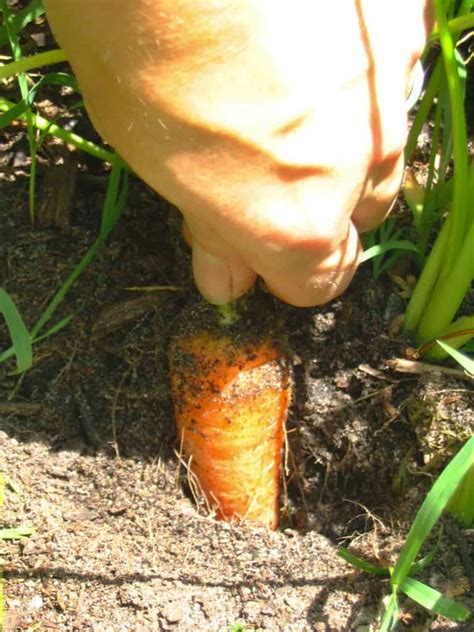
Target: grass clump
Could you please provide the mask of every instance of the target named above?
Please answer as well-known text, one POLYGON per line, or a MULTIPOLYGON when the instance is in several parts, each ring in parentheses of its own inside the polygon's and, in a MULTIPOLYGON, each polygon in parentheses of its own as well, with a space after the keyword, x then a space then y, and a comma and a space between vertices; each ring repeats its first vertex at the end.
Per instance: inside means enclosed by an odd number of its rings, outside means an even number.
POLYGON ((437 23, 423 56, 426 66, 430 68, 429 78, 412 124, 405 151, 406 164, 410 164, 425 123, 432 121, 432 138, 425 185, 421 186, 412 172, 408 171, 403 190, 406 201, 412 212, 412 228, 397 228, 394 218, 389 218, 379 229, 368 234, 364 240, 365 250, 362 261, 373 259, 373 275, 375 279, 391 267, 408 251, 413 251, 419 271, 419 277, 406 310, 404 324, 405 333, 415 338, 419 354, 432 361, 438 361, 453 355, 445 346, 437 344, 437 340, 446 341, 455 349, 465 347, 474 335, 474 314, 459 314, 459 309, 471 288, 474 277, 474 159, 469 156, 465 105, 467 66, 473 55, 465 59, 460 52, 459 43, 474 35, 474 0, 433 0, 437 23))
MULTIPOLYGON (((111 165, 109 180, 101 216, 101 224, 98 237, 58 290, 29 332, 15 304, 5 289, 0 288, 0 313, 4 316, 13 345, 0 353, 0 363, 16 355, 18 373, 23 372, 30 368, 33 362, 32 346, 68 325, 75 314, 69 315, 45 329, 69 290, 78 278, 87 268, 99 251, 116 224, 126 202, 128 187, 128 169, 117 154, 61 127, 54 121, 50 121, 34 111, 36 98, 45 86, 66 86, 80 93, 74 76, 66 72, 47 72, 35 84, 27 73, 32 70, 65 61, 64 52, 59 49, 48 51, 28 57, 23 56, 20 43, 22 30, 33 20, 43 15, 44 11, 40 0, 33 0, 27 7, 14 13, 10 8, 6 0, 0 0, 4 24, 0 29, 0 45, 9 44, 12 61, 0 67, 0 81, 18 81, 21 99, 15 103, 0 96, 0 129, 6 127, 16 120, 26 121, 31 161, 29 184, 29 211, 31 224, 35 223, 36 157, 46 135, 52 135, 111 165)), ((82 100, 77 105, 82 106, 82 100)))
POLYGON ((447 356, 449 352, 441 346, 435 344, 436 340, 449 336, 449 344, 455 348, 462 347, 474 334, 474 314, 456 319, 457 312, 471 286, 474 275, 474 173, 474 160, 469 160, 467 129, 464 105, 466 74, 466 63, 456 45, 459 40, 459 27, 474 26, 473 0, 460 2, 456 11, 456 3, 434 0, 437 28, 430 42, 430 47, 439 40, 441 55, 436 61, 410 133, 406 150, 407 161, 413 154, 418 136, 429 115, 433 112, 433 136, 426 185, 423 189, 412 181, 405 188, 406 198, 412 210, 417 239, 418 261, 423 268, 405 314, 405 332, 414 335, 427 358, 440 359, 447 356))
POLYGON ((472 521, 474 490, 474 437, 471 437, 446 467, 436 481, 419 509, 412 524, 397 561, 393 567, 382 568, 359 558, 345 549, 340 549, 339 554, 348 562, 363 571, 389 577, 391 592, 379 630, 383 632, 394 630, 397 625, 399 610, 399 593, 403 593, 434 614, 439 614, 453 621, 465 621, 472 615, 466 607, 413 577, 413 575, 427 567, 433 560, 437 547, 421 560, 415 561, 421 549, 444 510, 448 508, 453 512, 453 505, 459 497, 459 490, 463 489, 468 490, 461 502, 466 501, 460 514, 463 519, 469 516, 472 521))

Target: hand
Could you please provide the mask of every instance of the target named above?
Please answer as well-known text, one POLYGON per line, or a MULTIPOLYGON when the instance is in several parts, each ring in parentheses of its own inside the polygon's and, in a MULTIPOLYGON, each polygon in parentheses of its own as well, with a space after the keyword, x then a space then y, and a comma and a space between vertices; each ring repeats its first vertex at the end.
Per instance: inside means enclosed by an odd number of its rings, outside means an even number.
POLYGON ((379 0, 346 0, 341 3, 296 0, 291 3, 269 3, 262 0, 185 0, 83 1, 44 0, 52 29, 67 55, 82 88, 88 112, 97 129, 144 181, 182 210, 185 235, 193 250, 193 269, 197 287, 210 302, 224 303, 246 292, 259 274, 273 293, 291 304, 305 306, 327 302, 345 290, 354 273, 361 250, 358 234, 382 222, 399 190, 403 169, 403 152, 407 126, 405 100, 410 88, 412 70, 422 50, 432 22, 428 0, 401 0, 397 3, 379 0))

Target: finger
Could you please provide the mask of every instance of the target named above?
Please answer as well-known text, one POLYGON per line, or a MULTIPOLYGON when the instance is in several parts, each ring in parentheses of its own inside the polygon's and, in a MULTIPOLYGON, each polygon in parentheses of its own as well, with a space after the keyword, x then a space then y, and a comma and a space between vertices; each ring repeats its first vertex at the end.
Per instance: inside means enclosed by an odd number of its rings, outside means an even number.
POLYGON ((384 168, 379 166, 378 171, 378 175, 372 176, 368 183, 361 202, 356 207, 351 218, 358 231, 363 232, 373 229, 383 222, 392 209, 400 189, 404 170, 404 158, 402 153, 392 165, 389 174, 384 176, 383 172, 384 168))
POLYGON ((199 291, 211 304, 222 305, 235 300, 246 292, 255 283, 256 275, 244 262, 237 259, 228 260, 210 252, 193 237, 192 242, 192 261, 194 280, 199 291))
POLYGON ((298 307, 307 307, 327 303, 342 293, 348 286, 355 272, 362 250, 357 231, 353 224, 350 224, 347 237, 336 250, 324 259, 320 260, 315 252, 314 264, 281 271, 276 274, 273 269, 260 271, 261 275, 270 291, 283 301, 298 307))
POLYGON ((193 237, 192 238, 192 233, 185 219, 183 217, 182 224, 182 233, 185 240, 189 247, 192 247, 193 237))

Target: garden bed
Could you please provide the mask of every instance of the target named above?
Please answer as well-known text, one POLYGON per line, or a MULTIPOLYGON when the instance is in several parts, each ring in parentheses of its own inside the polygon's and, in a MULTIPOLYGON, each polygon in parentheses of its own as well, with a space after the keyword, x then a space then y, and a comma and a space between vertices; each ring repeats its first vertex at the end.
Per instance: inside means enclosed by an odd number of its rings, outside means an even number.
MULTIPOLYGON (((177 455, 167 370, 167 345, 178 313, 197 297, 189 272, 189 255, 179 236, 176 212, 144 186, 133 180, 125 213, 107 245, 70 291, 54 319, 77 313, 68 327, 37 345, 35 365, 23 378, 9 374, 14 365, 0 365, 0 464, 8 482, 1 523, 8 526, 31 525, 36 531, 28 540, 0 544, 4 568, 5 630, 227 630, 241 623, 251 630, 370 630, 389 588, 386 580, 359 573, 337 556, 336 549, 341 543, 365 558, 384 564, 393 563, 412 520, 427 490, 461 437, 474 428, 472 383, 448 374, 404 374, 391 369, 387 361, 403 356, 408 343, 399 331, 399 317, 405 307, 399 286, 389 277, 373 283, 369 264, 363 267, 345 295, 324 308, 298 309, 267 300, 263 303, 280 315, 293 359, 295 388, 288 428, 289 448, 282 501, 281 529, 274 533, 250 526, 222 524, 205 515, 188 494, 184 472, 177 455), (142 292, 128 288, 165 285, 168 289, 142 292)), ((0 204, 0 279, 31 327, 50 298, 95 238, 106 181, 104 172, 80 167, 71 209, 66 209, 67 223, 31 229, 27 219, 26 190, 17 145, 12 144, 18 163, 5 161, 0 204)), ((441 549, 423 577, 427 583, 473 608, 473 536, 446 518, 441 549)), ((426 630, 468 630, 404 602, 401 629, 426 630)), ((39 195, 45 188, 46 163, 40 170, 39 195)), ((410 270, 404 265, 395 270, 398 278, 406 279, 410 270)), ((3 329, 2 350, 9 344, 3 329)))
MULTIPOLYGON (((0 527, 32 526, 34 534, 19 541, 0 541, 0 560, 3 565, 4 631, 42 630, 108 632, 163 630, 325 632, 376 630, 390 587, 387 578, 357 572, 336 553, 339 546, 382 566, 394 564, 419 506, 442 468, 474 429, 474 395, 471 381, 454 365, 428 372, 400 372, 401 364, 411 343, 401 332, 402 316, 415 278, 408 256, 375 282, 370 262, 361 267, 347 293, 324 308, 296 309, 270 298, 260 286, 252 310, 259 321, 268 310, 277 318, 293 365, 294 386, 281 484, 280 528, 274 532, 244 524, 217 523, 191 495, 175 434, 168 373, 167 348, 180 312, 199 299, 191 278, 189 252, 180 235, 180 214, 132 176, 126 207, 115 231, 65 296, 48 326, 74 315, 70 323, 35 346, 34 366, 25 374, 15 376, 13 359, 0 365, 0 471, 5 477, 5 501, 0 510, 0 527)), ((0 136, 0 283, 14 300, 30 331, 56 292, 97 238, 109 172, 104 164, 48 136, 38 152, 37 206, 34 229, 27 215, 30 155, 25 124, 15 121, 0 136)), ((474 532, 445 517, 423 550, 424 554, 440 542, 434 561, 419 576, 423 581, 474 610, 474 532)), ((75 108, 79 96, 70 90, 49 85, 37 97, 38 112, 100 144, 82 111, 75 108)), ((469 624, 452 623, 401 599, 400 630, 429 631, 470 630, 469 624)), ((22 31, 24 53, 55 46, 41 16, 22 31)), ((414 160, 415 175, 425 180, 431 131, 426 124, 414 160)), ((410 227, 413 219, 400 201, 394 211, 402 225, 410 227)), ((18 86, 13 81, 5 87, 5 97, 19 102, 18 86)), ((6 327, 0 326, 0 353, 11 344, 6 327)), ((466 313, 472 313, 473 290, 465 298, 466 313)), ((473 135, 472 98, 467 123, 473 135)), ((472 74, 466 92, 473 94, 472 74)))

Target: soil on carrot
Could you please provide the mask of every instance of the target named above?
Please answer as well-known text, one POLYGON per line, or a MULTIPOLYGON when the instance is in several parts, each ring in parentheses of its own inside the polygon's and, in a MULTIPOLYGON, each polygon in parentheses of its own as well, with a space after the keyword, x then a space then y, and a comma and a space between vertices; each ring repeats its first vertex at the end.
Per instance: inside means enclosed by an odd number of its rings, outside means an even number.
MULTIPOLYGON (((438 472, 474 428, 473 385, 458 372, 400 373, 389 361, 403 356, 409 343, 400 332, 400 319, 410 287, 410 265, 401 263, 391 276, 373 282, 370 265, 363 267, 345 295, 323 308, 297 309, 277 302, 259 288, 252 302, 253 317, 264 323, 269 316, 287 342, 293 368, 294 385, 282 479, 280 529, 274 532, 244 524, 218 523, 190 493, 175 434, 167 365, 167 348, 182 309, 199 300, 191 279, 187 248, 180 238, 177 212, 142 184, 132 179, 126 210, 106 246, 71 289, 46 328, 73 314, 69 325, 35 345, 35 364, 24 376, 15 375, 13 360, 0 365, 0 469, 6 480, 0 526, 32 526, 34 535, 17 542, 0 542, 5 600, 4 630, 117 631, 134 630, 228 630, 315 631, 373 630, 389 589, 387 579, 359 573, 336 554, 340 545, 383 567, 395 561, 413 517, 438 472)), ((4 135, 0 187, 0 283, 11 294, 30 329, 97 235, 107 176, 103 166, 81 156, 71 161, 58 144, 48 140, 41 149, 38 182, 38 225, 33 230, 27 218, 27 142, 24 128, 18 126, 4 135)), ((425 582, 474 609, 474 533, 444 517, 441 541, 433 563, 419 576, 425 582)), ((401 599, 400 630, 469 630, 468 626, 437 617, 401 599)), ((0 330, 0 349, 8 348, 9 340, 5 327, 0 330)), ((437 531, 424 551, 436 546, 437 531)))

